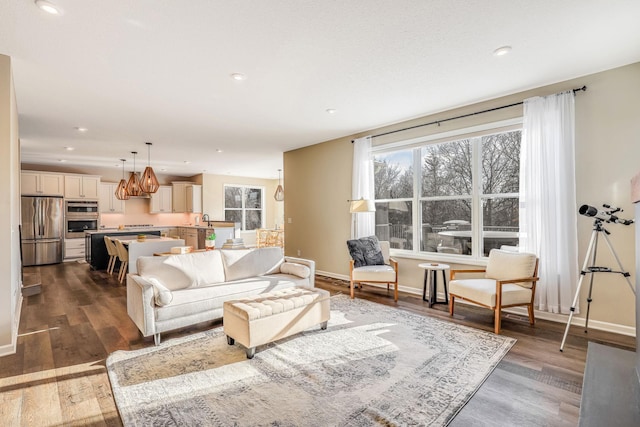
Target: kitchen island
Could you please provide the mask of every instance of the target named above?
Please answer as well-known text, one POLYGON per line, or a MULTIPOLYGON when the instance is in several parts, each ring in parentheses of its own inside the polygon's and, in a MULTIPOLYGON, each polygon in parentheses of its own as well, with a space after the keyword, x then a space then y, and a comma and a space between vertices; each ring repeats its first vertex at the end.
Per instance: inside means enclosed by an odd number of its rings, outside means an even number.
MULTIPOLYGON (((126 229, 122 230, 116 229, 102 229, 98 231, 85 231, 85 258, 87 262, 92 270, 106 270, 107 268, 109 257, 104 240, 104 236, 109 236, 114 237, 119 236, 124 237, 129 236, 133 238, 140 234, 161 237, 161 232, 160 228, 147 228, 143 229, 126 229)), ((177 242, 175 246, 181 246, 177 242)))
POLYGON ((137 236, 123 236, 119 234, 115 235, 111 234, 107 235, 112 239, 120 240, 128 250, 129 261, 128 266, 128 273, 137 273, 137 259, 142 256, 152 256, 156 253, 160 252, 170 252, 172 247, 179 246, 184 246, 184 240, 165 237, 160 237, 153 235, 147 237, 142 241, 137 238, 137 236))

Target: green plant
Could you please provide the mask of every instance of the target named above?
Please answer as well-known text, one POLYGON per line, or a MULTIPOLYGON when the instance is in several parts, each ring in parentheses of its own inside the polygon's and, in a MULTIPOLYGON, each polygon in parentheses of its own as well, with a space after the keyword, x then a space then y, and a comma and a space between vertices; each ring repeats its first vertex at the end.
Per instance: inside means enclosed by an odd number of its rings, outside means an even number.
POLYGON ((215 240, 216 238, 216 234, 214 233, 212 233, 205 239, 210 240, 215 240))

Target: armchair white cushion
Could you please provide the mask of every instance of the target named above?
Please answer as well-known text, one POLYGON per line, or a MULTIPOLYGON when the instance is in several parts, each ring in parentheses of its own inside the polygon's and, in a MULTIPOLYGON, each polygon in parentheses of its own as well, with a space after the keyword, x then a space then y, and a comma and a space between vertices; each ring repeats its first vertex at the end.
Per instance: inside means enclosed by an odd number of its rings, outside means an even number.
POLYGON ((390 246, 389 241, 379 241, 380 250, 381 250, 385 264, 381 265, 368 265, 359 267, 355 267, 355 263, 353 259, 350 262, 350 295, 353 300, 354 296, 354 289, 356 284, 369 283, 386 283, 389 290, 390 283, 394 285, 394 301, 398 300, 398 265, 396 261, 389 256, 390 246))
POLYGON ((451 279, 449 285, 450 300, 449 305, 450 316, 454 314, 454 302, 456 298, 466 300, 488 308, 494 311, 494 330, 496 334, 500 333, 502 308, 524 305, 528 307, 529 320, 531 325, 535 324, 533 305, 535 293, 535 285, 537 281, 538 260, 535 254, 493 249, 490 253, 487 268, 480 270, 451 270, 451 279), (456 279, 463 273, 481 273, 485 273, 483 278, 474 278, 456 279))

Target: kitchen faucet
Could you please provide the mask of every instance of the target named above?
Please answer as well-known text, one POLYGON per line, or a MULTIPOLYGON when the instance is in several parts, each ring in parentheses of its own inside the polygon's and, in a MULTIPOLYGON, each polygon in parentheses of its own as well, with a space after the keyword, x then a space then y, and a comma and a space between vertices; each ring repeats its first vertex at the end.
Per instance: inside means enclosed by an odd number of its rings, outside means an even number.
POLYGON ((202 215, 202 219, 203 223, 205 220, 207 223, 207 227, 209 227, 211 226, 209 216, 208 214, 204 214, 202 215))

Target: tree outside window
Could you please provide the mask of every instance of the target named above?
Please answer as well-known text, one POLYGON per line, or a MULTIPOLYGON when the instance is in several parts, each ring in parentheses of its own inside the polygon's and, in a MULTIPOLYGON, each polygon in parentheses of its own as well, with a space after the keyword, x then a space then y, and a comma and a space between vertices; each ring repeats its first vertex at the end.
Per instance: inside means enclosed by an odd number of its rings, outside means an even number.
POLYGON ((224 185, 225 195, 225 220, 240 223, 242 231, 253 230, 263 228, 264 210, 264 188, 258 187, 224 185))
POLYGON ((519 216, 519 158, 521 131, 515 130, 390 152, 375 154, 376 235, 382 240, 389 240, 395 249, 413 250, 415 245, 421 252, 444 253, 478 257, 487 256, 490 249, 504 245, 518 246, 519 216), (414 180, 414 169, 419 169, 419 176, 414 180))

